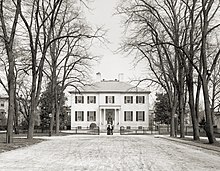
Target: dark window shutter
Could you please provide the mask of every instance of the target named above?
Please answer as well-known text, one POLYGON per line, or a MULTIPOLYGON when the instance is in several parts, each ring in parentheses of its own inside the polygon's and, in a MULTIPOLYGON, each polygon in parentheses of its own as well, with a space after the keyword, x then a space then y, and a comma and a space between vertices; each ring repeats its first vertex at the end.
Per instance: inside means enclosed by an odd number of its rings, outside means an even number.
POLYGON ((96 111, 94 111, 94 121, 96 121, 96 111))
POLYGON ((77 96, 75 96, 75 104, 77 104, 77 96))
POLYGON ((77 121, 77 111, 75 111, 75 121, 77 121))
POLYGON ((96 103, 96 96, 94 96, 94 103, 96 103))
POLYGON ((133 121, 133 111, 131 111, 131 121, 133 121))
POLYGON ((82 103, 84 103, 84 96, 82 96, 82 103))
POLYGON ((138 96, 136 96, 136 104, 138 104, 138 96))
POLYGON ((126 112, 124 112, 124 121, 126 121, 126 112))
POLYGON ((133 103, 133 96, 131 96, 131 103, 133 103))
POLYGON ((89 100, 89 96, 87 96, 87 103, 89 104, 90 103, 89 100))
POLYGON ((89 121, 89 111, 87 111, 87 121, 89 121))
POLYGON ((114 102, 114 96, 112 96, 113 104, 114 102))
POLYGON ((145 103, 145 96, 143 96, 143 103, 145 103))
POLYGON ((143 110, 143 121, 145 121, 145 112, 143 110))
POLYGON ((106 103, 108 103, 108 96, 106 96, 106 103))
POLYGON ((124 96, 124 104, 126 104, 126 96, 124 96))
POLYGON ((136 111, 136 121, 138 121, 138 111, 136 111))
POLYGON ((82 111, 82 121, 84 121, 84 111, 82 111))

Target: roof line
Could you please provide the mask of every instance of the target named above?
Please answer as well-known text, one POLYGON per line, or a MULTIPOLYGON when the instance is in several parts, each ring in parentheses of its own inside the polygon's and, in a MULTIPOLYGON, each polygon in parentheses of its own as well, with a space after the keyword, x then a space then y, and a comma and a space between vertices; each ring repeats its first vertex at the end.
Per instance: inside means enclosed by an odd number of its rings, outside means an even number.
POLYGON ((150 91, 79 91, 81 92, 73 91, 69 91, 70 94, 76 94, 91 93, 124 93, 122 94, 127 93, 145 93, 149 94, 152 92, 150 91))

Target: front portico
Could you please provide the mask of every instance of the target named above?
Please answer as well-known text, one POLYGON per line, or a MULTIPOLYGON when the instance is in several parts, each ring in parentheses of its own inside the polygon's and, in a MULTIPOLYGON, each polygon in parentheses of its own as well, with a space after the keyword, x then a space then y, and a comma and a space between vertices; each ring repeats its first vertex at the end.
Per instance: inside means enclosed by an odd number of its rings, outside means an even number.
POLYGON ((120 118, 121 106, 119 105, 100 105, 99 108, 99 126, 101 130, 101 131, 105 131, 107 127, 107 125, 108 123, 112 123, 114 127, 114 130, 119 130, 120 128, 120 118))

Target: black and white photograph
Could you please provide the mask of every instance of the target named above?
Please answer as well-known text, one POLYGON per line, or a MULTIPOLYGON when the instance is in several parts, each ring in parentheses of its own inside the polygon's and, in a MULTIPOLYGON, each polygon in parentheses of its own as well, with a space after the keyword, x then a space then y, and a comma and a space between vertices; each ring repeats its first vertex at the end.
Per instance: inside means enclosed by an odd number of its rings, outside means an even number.
POLYGON ((0 171, 220 171, 220 0, 0 0, 0 171))

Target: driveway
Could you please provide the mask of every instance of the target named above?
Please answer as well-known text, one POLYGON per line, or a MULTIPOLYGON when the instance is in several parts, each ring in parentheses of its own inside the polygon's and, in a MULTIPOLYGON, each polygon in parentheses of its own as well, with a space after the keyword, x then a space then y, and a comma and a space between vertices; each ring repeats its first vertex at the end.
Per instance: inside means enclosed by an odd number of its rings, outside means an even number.
POLYGON ((65 171, 84 171, 88 170, 95 171, 105 171, 109 170, 128 171, 150 170, 155 171, 206 171, 210 170, 211 171, 220 170, 220 153, 215 152, 188 145, 178 143, 160 138, 154 138, 154 136, 122 136, 118 135, 108 136, 103 134, 99 136, 97 135, 75 135, 60 137, 51 137, 47 140, 29 147, 21 148, 16 150, 3 153, 0 154, 0 170, 3 171, 18 171, 23 170, 32 171, 65 171))

